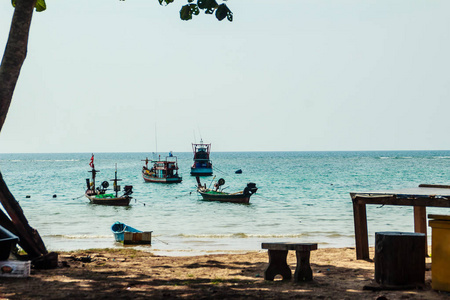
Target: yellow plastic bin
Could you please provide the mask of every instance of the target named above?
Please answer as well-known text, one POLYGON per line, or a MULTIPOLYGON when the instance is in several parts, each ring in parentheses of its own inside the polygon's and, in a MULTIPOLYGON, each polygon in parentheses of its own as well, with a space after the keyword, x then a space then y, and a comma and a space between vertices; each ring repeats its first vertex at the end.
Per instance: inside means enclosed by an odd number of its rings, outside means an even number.
POLYGON ((432 275, 432 288, 435 290, 450 292, 450 215, 435 215, 432 214, 428 215, 429 221, 429 225, 432 229, 432 269, 431 267, 432 275))

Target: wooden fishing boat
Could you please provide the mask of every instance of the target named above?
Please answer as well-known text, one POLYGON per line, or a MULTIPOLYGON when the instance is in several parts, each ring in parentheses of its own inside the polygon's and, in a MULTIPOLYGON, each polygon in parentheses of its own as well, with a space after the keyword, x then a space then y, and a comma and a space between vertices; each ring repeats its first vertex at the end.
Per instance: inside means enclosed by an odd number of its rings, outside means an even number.
POLYGON ((142 170, 142 176, 145 182, 168 183, 179 183, 182 181, 182 177, 178 175, 178 168, 177 157, 171 154, 164 159, 166 160, 162 160, 159 156, 159 160, 150 162, 154 164, 149 170, 148 165, 149 161, 147 157, 145 160, 145 165, 142 170))
POLYGON ((152 231, 147 231, 143 232, 125 224, 120 222, 115 222, 111 227, 112 232, 113 232, 116 242, 120 242, 124 244, 151 244, 151 237, 152 231))
POLYGON ((211 176, 213 173, 213 169, 212 163, 210 159, 210 154, 211 144, 204 144, 202 140, 200 140, 200 143, 196 144, 193 143, 192 145, 194 156, 193 158, 194 162, 191 168, 190 174, 193 176, 211 176))
POLYGON ((133 193, 131 184, 124 186, 124 193, 119 196, 119 192, 121 188, 117 183, 122 180, 117 178, 117 164, 116 167, 115 174, 115 178, 109 181, 113 181, 113 187, 114 193, 106 193, 107 189, 109 185, 108 181, 103 181, 99 187, 96 187, 95 181, 96 177, 96 173, 101 172, 95 169, 94 164, 94 156, 93 154, 89 165, 93 169, 90 171, 92 174, 92 182, 88 177, 86 180, 87 190, 86 188, 85 196, 89 199, 92 204, 104 205, 117 206, 128 206, 132 198, 130 195, 133 193))
POLYGON ((221 188, 225 183, 225 180, 222 178, 217 181, 214 185, 214 189, 210 189, 205 186, 207 185, 201 185, 199 177, 196 177, 198 185, 197 188, 197 192, 202 196, 203 200, 210 201, 228 202, 235 203, 239 203, 248 204, 252 195, 258 190, 255 183, 248 183, 244 190, 239 192, 231 193, 224 192, 221 188))

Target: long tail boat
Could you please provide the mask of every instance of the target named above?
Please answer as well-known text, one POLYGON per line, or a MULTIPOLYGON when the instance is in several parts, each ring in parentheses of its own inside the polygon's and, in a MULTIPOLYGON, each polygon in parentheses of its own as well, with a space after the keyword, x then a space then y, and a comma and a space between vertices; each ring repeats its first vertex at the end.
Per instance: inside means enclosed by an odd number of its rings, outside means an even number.
POLYGON ((237 203, 248 204, 252 195, 258 190, 255 183, 248 183, 244 190, 233 193, 228 193, 223 191, 221 187, 225 184, 225 180, 222 178, 217 181, 214 185, 214 189, 207 188, 206 185, 202 185, 198 176, 197 177, 197 192, 202 196, 203 200, 212 201, 226 202, 237 203))
POLYGON ((103 181, 99 187, 96 187, 95 178, 96 180, 96 173, 101 172, 95 169, 94 164, 94 156, 93 154, 89 165, 93 169, 90 171, 92 174, 92 182, 88 177, 86 180, 87 190, 86 188, 85 196, 89 199, 92 204, 104 205, 117 206, 128 206, 132 198, 130 195, 133 193, 131 184, 124 186, 124 193, 119 196, 119 192, 122 188, 117 183, 122 180, 117 178, 117 164, 116 167, 115 174, 115 178, 109 181, 113 181, 113 193, 108 193, 106 192, 109 185, 108 181, 103 181))

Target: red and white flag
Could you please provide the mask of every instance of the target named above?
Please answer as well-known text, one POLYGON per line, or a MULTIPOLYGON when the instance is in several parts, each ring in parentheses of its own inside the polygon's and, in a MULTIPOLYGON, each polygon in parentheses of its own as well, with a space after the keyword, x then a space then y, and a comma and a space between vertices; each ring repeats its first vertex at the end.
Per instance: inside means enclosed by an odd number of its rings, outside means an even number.
POLYGON ((94 168, 94 156, 92 153, 92 156, 90 160, 89 166, 92 168, 94 168))

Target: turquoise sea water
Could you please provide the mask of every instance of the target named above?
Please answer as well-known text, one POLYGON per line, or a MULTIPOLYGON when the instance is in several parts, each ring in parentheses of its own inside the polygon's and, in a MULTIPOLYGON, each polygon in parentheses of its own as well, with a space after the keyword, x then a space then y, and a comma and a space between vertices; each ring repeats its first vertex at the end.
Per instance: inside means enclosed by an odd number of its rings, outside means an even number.
MULTIPOLYGON (((95 153, 95 167, 101 171, 97 176, 97 182, 114 178, 115 163, 122 186, 133 185, 134 193, 130 208, 92 205, 84 195, 85 179, 90 177, 89 168, 90 153, 60 154, 0 154, 0 168, 6 182, 23 209, 31 226, 38 230, 48 249, 53 251, 124 246, 115 243, 110 228, 114 222, 120 221, 141 230, 153 231, 153 245, 136 248, 166 254, 191 254, 239 250, 260 250, 262 242, 279 241, 318 242, 320 247, 354 247, 353 211, 349 192, 381 190, 414 187, 421 183, 450 184, 450 151, 376 151, 368 152, 217 152, 211 153, 216 179, 225 178, 228 192, 242 190, 248 182, 255 182, 259 190, 251 199, 249 205, 209 202, 202 201, 195 191, 195 178, 189 175, 193 153, 173 153, 177 156, 183 183, 168 185, 144 182, 141 176, 142 160, 150 153, 95 153), (243 174, 234 174, 236 169, 242 169, 243 174)), ((377 206, 368 206, 369 243, 373 245, 375 231, 413 231, 413 215, 411 207, 377 206)), ((450 213, 446 208, 427 209, 427 213, 450 213)), ((213 177, 204 177, 202 181, 209 185, 213 177)))

